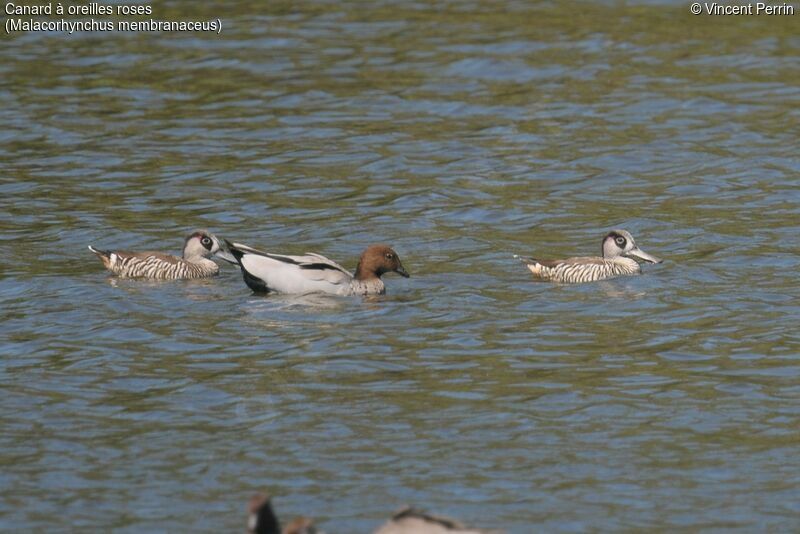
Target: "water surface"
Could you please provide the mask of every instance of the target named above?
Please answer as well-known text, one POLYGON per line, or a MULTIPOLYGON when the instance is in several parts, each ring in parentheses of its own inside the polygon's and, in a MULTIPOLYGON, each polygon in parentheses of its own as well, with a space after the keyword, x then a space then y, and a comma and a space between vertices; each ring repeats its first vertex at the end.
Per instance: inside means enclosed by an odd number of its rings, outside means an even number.
POLYGON ((0 388, 0 526, 2 530, 239 531, 246 501, 255 490, 269 489, 282 515, 312 514, 330 532, 367 532, 403 503, 413 503, 482 526, 499 526, 511 532, 662 529, 792 531, 800 524, 800 357, 798 273, 800 42, 794 17, 692 17, 685 4, 474 2, 427 3, 231 2, 220 5, 173 1, 154 6, 156 18, 172 20, 223 18, 223 34, 21 34, 3 37, 0 66, 0 388), (184 235, 203 226, 220 236, 285 253, 322 252, 351 269, 366 244, 386 241, 398 251, 412 278, 386 277, 388 295, 376 299, 253 296, 230 265, 214 280, 168 283, 117 280, 107 275, 85 245, 178 252, 184 235), (512 254, 581 255, 597 253, 604 233, 615 226, 630 230, 644 250, 667 259, 636 277, 576 287, 534 283, 512 254))

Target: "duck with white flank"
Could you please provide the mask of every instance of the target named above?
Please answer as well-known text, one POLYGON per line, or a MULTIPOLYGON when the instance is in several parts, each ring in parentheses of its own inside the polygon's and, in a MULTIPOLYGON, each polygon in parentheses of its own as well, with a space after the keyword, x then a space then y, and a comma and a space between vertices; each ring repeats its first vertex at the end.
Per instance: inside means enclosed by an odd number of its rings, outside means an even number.
POLYGON ((169 279, 190 279, 211 277, 219 274, 219 266, 209 258, 214 255, 231 262, 236 262, 221 249, 218 239, 206 230, 196 230, 187 237, 184 244, 182 257, 156 252, 139 252, 98 250, 91 246, 87 247, 101 259, 106 269, 123 278, 169 279))
POLYGON ((577 257, 559 260, 544 260, 515 256, 525 263, 528 269, 533 273, 534 277, 540 280, 561 283, 578 283, 598 281, 625 275, 635 275, 641 273, 641 268, 638 262, 660 263, 662 260, 639 249, 630 233, 624 230, 611 230, 602 241, 602 257, 577 257))
POLYGON ((404 277, 409 277, 396 252, 386 245, 371 245, 361 255, 355 274, 351 273, 338 264, 323 256, 313 253, 307 253, 302 256, 283 255, 265 252, 237 243, 224 241, 241 268, 245 283, 255 292, 273 292, 291 294, 324 293, 340 295, 369 295, 385 293, 385 286, 381 278, 384 273, 395 272, 404 277))

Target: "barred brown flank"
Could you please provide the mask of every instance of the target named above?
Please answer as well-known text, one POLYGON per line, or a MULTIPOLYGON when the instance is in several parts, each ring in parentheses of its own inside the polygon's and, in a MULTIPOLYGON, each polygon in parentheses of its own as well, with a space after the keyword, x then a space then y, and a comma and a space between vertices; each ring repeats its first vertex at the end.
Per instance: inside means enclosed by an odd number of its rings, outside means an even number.
POLYGON ((220 251, 219 241, 211 234, 204 230, 198 230, 189 235, 185 240, 182 258, 171 255, 155 252, 101 251, 89 246, 90 250, 98 256, 103 262, 105 267, 113 273, 124 278, 141 278, 171 280, 204 278, 214 276, 219 273, 219 266, 209 258, 220 251))
POLYGON ((661 263, 660 259, 646 253, 637 247, 631 234, 624 230, 615 230, 608 233, 604 239, 602 247, 603 257, 578 257, 561 260, 538 260, 531 258, 518 257, 534 275, 539 280, 561 283, 582 283, 602 280, 624 275, 635 275, 641 273, 641 268, 637 260, 653 263, 661 263))

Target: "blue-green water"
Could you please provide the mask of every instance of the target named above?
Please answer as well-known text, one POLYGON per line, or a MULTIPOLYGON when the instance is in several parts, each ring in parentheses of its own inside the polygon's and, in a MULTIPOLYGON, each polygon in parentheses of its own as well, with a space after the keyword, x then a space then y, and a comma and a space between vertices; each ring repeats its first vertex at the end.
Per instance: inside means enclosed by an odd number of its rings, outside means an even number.
POLYGON ((692 17, 684 4, 627 5, 476 2, 424 3, 232 2, 216 5, 174 1, 153 6, 156 20, 223 19, 221 35, 181 33, 16 34, 2 37, 0 69, 0 531, 241 531, 248 496, 267 488, 282 516, 311 515, 329 532, 368 532, 404 502, 515 533, 538 531, 702 530, 793 531, 800 525, 800 290, 798 286, 800 43, 797 17, 692 17), (185 234, 205 226, 220 236, 283 253, 321 252, 351 268, 367 243, 387 242, 397 250, 413 278, 386 277, 388 295, 377 299, 255 296, 229 265, 216 280, 164 284, 110 278, 86 246, 178 252, 185 234), (513 253, 557 256, 596 254, 605 231, 628 228, 643 249, 667 261, 644 267, 644 276, 578 286, 535 284, 513 253))

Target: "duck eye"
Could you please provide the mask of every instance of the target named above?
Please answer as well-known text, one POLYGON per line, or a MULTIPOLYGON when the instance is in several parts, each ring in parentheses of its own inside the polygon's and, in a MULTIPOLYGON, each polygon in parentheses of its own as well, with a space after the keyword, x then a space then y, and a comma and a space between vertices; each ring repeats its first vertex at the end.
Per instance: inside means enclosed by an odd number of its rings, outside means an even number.
POLYGON ((211 242, 210 238, 207 237, 203 237, 201 241, 201 245, 202 244, 205 246, 207 246, 211 244, 211 242))
POLYGON ((390 260, 394 257, 392 253, 386 253, 385 257, 390 260))
POLYGON ((620 236, 621 237, 617 237, 615 240, 618 245, 624 245, 626 241, 625 238, 620 236))

